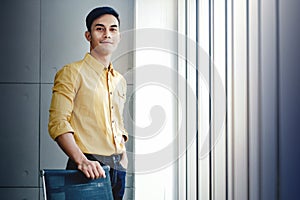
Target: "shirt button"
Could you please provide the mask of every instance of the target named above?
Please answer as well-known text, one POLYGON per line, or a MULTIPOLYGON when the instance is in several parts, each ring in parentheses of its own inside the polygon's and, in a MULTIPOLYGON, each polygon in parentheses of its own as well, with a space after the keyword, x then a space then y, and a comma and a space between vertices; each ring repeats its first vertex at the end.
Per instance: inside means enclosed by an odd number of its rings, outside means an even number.
POLYGON ((112 92, 108 93, 111 95, 112 95, 112 92))
POLYGON ((113 109, 115 107, 113 106, 110 108, 113 109))
POLYGON ((112 123, 114 123, 114 120, 112 120, 112 123))

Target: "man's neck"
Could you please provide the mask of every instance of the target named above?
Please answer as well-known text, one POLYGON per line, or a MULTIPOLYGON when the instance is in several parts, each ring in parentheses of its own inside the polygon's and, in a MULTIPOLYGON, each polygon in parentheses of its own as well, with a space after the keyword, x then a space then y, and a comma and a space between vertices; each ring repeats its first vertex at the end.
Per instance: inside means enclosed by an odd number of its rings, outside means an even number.
POLYGON ((94 52, 96 51, 91 51, 91 52, 90 54, 99 62, 105 66, 103 67, 109 67, 110 61, 111 63, 111 55, 104 56, 100 56, 96 53, 94 52))

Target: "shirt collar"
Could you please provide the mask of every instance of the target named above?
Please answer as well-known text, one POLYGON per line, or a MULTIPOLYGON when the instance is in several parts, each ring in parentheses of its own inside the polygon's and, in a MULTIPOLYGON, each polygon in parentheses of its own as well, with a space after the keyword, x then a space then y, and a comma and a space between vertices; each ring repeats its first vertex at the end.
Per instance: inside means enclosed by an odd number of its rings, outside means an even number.
POLYGON ((114 73, 114 69, 112 63, 110 63, 109 68, 109 73, 110 71, 113 76, 116 75, 114 73))
POLYGON ((109 70, 114 77, 114 69, 112 63, 110 63, 108 68, 106 67, 101 63, 94 58, 90 53, 86 53, 85 57, 84 58, 84 59, 90 67, 94 70, 100 75, 104 71, 109 70))

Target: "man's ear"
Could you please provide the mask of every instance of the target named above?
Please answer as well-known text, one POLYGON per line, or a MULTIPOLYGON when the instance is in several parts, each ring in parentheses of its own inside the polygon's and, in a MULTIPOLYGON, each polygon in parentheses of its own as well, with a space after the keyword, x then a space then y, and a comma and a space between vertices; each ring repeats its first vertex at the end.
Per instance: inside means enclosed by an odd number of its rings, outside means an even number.
POLYGON ((86 31, 85 34, 86 39, 90 42, 91 40, 91 33, 88 31, 86 31))

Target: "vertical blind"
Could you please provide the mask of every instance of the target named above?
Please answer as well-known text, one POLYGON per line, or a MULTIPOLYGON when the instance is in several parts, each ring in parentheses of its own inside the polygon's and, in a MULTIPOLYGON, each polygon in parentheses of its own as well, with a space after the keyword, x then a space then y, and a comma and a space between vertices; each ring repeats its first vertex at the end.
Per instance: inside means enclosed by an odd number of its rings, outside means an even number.
MULTIPOLYGON (((297 155, 298 150, 288 144, 289 139, 283 140, 285 134, 291 139, 299 130, 293 130, 292 134, 281 127, 290 125, 287 121, 283 121, 283 114, 295 115, 283 108, 287 106, 287 97, 282 95, 285 90, 291 90, 287 87, 285 74, 294 77, 291 72, 297 72, 296 63, 288 63, 295 68, 283 66, 282 61, 295 56, 292 49, 282 49, 291 40, 298 41, 294 34, 294 38, 286 38, 299 17, 295 12, 288 13, 288 9, 294 10, 299 3, 292 1, 266 0, 191 0, 187 1, 178 1, 178 14, 186 20, 178 20, 178 31, 186 36, 185 44, 178 47, 185 50, 186 62, 178 62, 179 76, 186 77, 187 83, 178 82, 179 95, 186 95, 185 107, 186 151, 185 155, 178 160, 178 190, 178 199, 231 200, 286 199, 287 195, 291 197, 296 192, 287 177, 291 178, 292 170, 290 176, 283 176, 284 171, 290 166, 299 164, 292 159, 284 163, 281 156, 294 149, 292 157, 297 155), (196 105, 191 105, 190 97, 196 95, 196 105), (191 94, 187 91, 191 88, 196 92, 191 94), (291 21, 289 27, 286 23, 287 19, 291 21), (191 119, 196 119, 197 123, 193 123, 191 119), (179 84, 185 84, 184 88, 179 84)), ((294 98, 299 99, 297 93, 294 89, 294 98)), ((299 83, 293 82, 295 87, 299 88, 299 83)))
POLYGON ((299 105, 300 99, 298 75, 300 70, 298 62, 299 56, 300 15, 297 10, 300 6, 300 2, 293 0, 170 0, 164 1, 155 0, 151 1, 137 1, 136 5, 135 56, 136 71, 135 76, 135 116, 136 120, 134 157, 135 165, 135 199, 222 200, 274 200, 297 199, 300 163, 299 141, 299 105), (152 121, 138 126, 140 122, 147 122, 148 112, 152 121), (163 121, 165 126, 160 126, 163 121), (153 125, 156 129, 150 129, 153 125), (163 140, 158 138, 165 136, 163 140))

